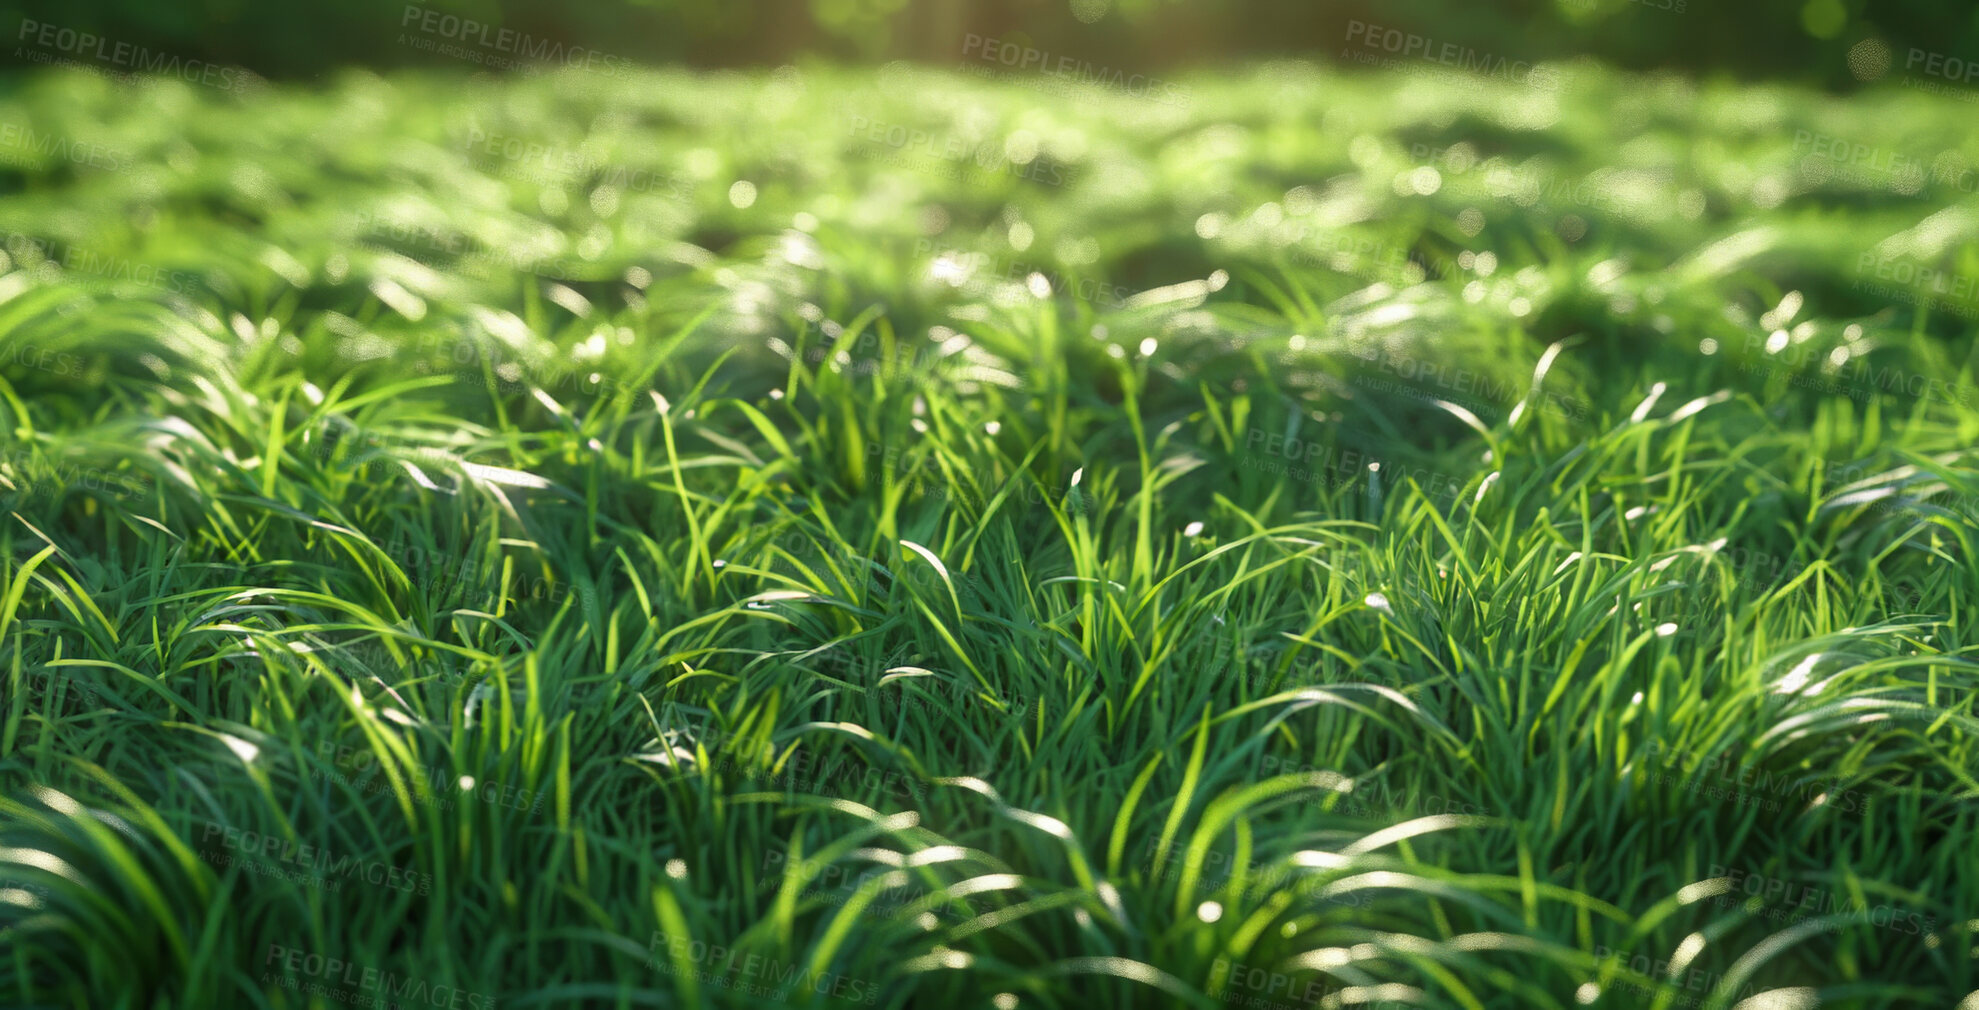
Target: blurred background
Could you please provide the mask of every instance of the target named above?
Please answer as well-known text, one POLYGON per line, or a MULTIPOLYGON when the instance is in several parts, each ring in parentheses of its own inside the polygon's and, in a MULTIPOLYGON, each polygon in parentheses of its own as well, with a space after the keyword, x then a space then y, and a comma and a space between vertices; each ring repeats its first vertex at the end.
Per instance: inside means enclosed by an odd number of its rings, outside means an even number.
POLYGON ((1838 89, 1882 75, 1886 59, 1901 67, 1916 47, 1944 56, 1939 67, 1979 53, 1979 5, 1948 0, 1875 4, 1862 0, 1505 0, 1488 4, 1441 0, 1302 3, 1262 0, 1186 3, 1181 0, 777 0, 630 0, 624 3, 580 4, 554 0, 349 0, 334 4, 257 4, 242 0, 30 0, 11 63, 23 65, 34 22, 48 23, 190 58, 240 66, 275 79, 307 78, 343 64, 385 67, 458 63, 423 45, 467 30, 442 19, 451 14, 490 42, 508 35, 510 51, 592 50, 615 59, 712 67, 774 65, 801 58, 950 64, 977 56, 963 50, 972 35, 1109 67, 1151 70, 1280 55, 1338 59, 1355 24, 1371 24, 1474 51, 1475 57, 1534 62, 1587 54, 1628 69, 1662 68, 1747 78, 1783 78, 1838 89))

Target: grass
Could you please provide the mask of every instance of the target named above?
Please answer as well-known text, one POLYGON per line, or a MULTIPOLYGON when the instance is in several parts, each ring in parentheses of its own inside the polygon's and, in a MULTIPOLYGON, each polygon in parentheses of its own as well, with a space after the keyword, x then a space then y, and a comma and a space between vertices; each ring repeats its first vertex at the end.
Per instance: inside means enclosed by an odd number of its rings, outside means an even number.
POLYGON ((0 989, 14 1006, 910 1006, 1951 1007, 1979 1006, 1979 754, 1973 697, 1979 418, 1970 339, 1979 219, 1958 183, 1979 154, 1963 105, 1893 89, 1849 99, 1572 69, 1560 91, 1272 66, 1194 80, 1186 107, 904 69, 517 81, 362 74, 235 95, 58 74, 25 78, 0 104, 12 124, 1 298, 0 989), (1819 137, 1907 158, 1825 158, 1819 137))

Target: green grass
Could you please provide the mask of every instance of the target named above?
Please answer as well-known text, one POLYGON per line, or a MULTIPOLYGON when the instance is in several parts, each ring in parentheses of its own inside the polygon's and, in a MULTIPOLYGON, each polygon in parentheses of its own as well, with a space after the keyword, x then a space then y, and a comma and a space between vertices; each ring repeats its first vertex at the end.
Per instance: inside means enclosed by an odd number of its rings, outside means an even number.
POLYGON ((0 277, 0 991, 9 1006, 839 1006, 1954 1007, 1979 1006, 1979 751, 1974 706, 1979 399, 1970 369, 1979 218, 1957 180, 1979 157, 1967 106, 1893 89, 1850 99, 1572 69, 1556 94, 1484 81, 1346 77, 1281 64, 1194 80, 1187 108, 907 70, 517 81, 362 74, 235 95, 40 75, 0 98, 0 120, 33 132, 5 153, 7 269, 0 277), (1910 157, 1927 171, 1825 168, 1799 131, 1910 157), (1017 163, 943 157, 987 142, 1017 163))

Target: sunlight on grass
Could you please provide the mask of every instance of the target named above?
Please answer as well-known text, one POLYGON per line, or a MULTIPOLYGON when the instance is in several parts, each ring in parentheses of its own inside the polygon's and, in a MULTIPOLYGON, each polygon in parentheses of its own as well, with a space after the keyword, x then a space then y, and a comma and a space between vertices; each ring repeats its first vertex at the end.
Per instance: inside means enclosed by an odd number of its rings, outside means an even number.
POLYGON ((475 1005, 1787 1007, 1972 1006, 1979 893, 1974 681, 1979 404, 1968 369, 1978 220, 1954 191, 1824 170, 1795 155, 1797 128, 1976 159, 1967 105, 1879 92, 1846 107, 1788 89, 1696 84, 1575 67, 1572 89, 1345 76, 1286 62, 1191 82, 1191 103, 1043 102, 1020 86, 914 69, 487 81, 407 72, 221 94, 51 72, 0 99, 0 117, 129 153, 116 172, 36 157, 10 163, 0 303, 0 482, 9 548, 0 579, 0 989, 21 1006, 314 1006, 313 985, 475 1005))

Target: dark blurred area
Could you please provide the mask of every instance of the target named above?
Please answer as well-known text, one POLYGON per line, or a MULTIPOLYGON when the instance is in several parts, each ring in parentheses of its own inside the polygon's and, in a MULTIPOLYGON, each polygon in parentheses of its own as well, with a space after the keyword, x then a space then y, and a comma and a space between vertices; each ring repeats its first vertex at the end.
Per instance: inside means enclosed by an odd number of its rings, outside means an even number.
POLYGON ((1133 73, 1283 56, 1368 64, 1384 59, 1528 63, 1588 55, 1622 67, 1789 80, 1837 88, 1883 75, 1878 65, 1966 83, 1978 76, 1965 62, 1979 59, 1979 5, 1941 0, 1872 5, 1866 0, 1520 0, 1487 4, 1440 0, 1313 2, 1282 0, 642 0, 578 4, 560 0, 347 0, 334 4, 264 4, 238 0, 30 0, 13 23, 12 67, 71 62, 124 71, 182 73, 194 63, 242 67, 276 79, 309 78, 341 66, 525 69, 566 64, 606 68, 644 63, 715 67, 772 66, 807 58, 847 61, 911 60, 934 64, 1048 64, 1133 73))

